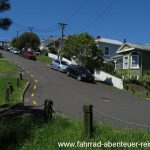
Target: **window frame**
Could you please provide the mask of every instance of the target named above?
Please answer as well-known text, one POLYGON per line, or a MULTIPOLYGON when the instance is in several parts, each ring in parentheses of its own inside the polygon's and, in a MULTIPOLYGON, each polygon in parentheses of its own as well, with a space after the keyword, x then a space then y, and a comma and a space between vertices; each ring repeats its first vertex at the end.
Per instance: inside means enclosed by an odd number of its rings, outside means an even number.
POLYGON ((129 55, 125 55, 124 57, 123 55, 123 69, 128 69, 129 67, 129 55), (125 67, 125 57, 127 57, 128 63, 127 62, 127 67, 125 67))
POLYGON ((105 47, 104 54, 104 56, 110 56, 110 48, 109 47, 105 47), (108 53, 108 54, 105 53, 107 49, 108 53))
POLYGON ((139 69, 139 55, 138 54, 134 54, 134 55, 131 55, 131 61, 130 68, 133 69, 139 69), (136 55, 137 59, 137 66, 135 67, 133 67, 133 56, 135 57, 136 55))

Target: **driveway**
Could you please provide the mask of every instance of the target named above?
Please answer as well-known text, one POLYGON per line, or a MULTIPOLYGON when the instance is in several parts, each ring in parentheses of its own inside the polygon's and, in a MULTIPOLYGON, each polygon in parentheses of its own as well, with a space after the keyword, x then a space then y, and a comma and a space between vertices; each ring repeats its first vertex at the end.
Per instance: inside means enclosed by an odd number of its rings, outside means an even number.
POLYGON ((94 84, 83 82, 77 81, 77 80, 67 76, 64 74, 51 69, 45 64, 35 61, 29 60, 13 54, 3 51, 1 51, 6 58, 20 66, 24 71, 25 74, 31 77, 32 83, 26 93, 25 98, 25 105, 33 105, 43 109, 43 104, 45 99, 52 99, 54 102, 54 107, 57 111, 62 113, 70 117, 82 118, 83 112, 83 104, 88 103, 93 104, 94 110, 94 120, 101 122, 109 123, 121 127, 127 127, 131 126, 142 127, 150 127, 150 116, 149 118, 150 110, 150 101, 143 98, 136 97, 131 94, 105 85, 99 84, 94 84))

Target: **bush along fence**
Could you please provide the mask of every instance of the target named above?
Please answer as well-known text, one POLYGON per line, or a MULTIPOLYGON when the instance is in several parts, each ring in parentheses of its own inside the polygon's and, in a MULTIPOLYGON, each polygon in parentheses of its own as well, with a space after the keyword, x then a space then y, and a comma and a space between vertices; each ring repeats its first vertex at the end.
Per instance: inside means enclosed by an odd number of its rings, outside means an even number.
POLYGON ((130 91, 135 94, 140 94, 140 92, 143 96, 150 97, 150 82, 149 78, 148 80, 143 79, 145 78, 140 78, 139 80, 135 79, 125 79, 123 85, 124 83, 124 88, 128 91, 130 91))
MULTIPOLYGON (((9 80, 5 91, 5 101, 6 105, 7 103, 11 104, 11 97, 15 89, 14 88, 14 87, 10 81, 9 80)), ((24 79, 22 77, 22 73, 21 73, 19 74, 20 78, 17 78, 16 83, 17 88, 21 87, 20 86, 20 80, 24 79)))

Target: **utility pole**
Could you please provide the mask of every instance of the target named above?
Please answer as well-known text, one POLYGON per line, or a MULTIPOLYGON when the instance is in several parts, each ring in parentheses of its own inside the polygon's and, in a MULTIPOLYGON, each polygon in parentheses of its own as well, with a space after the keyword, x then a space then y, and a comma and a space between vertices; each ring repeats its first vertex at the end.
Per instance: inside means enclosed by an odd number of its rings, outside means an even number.
POLYGON ((18 40, 19 32, 20 31, 16 31, 16 35, 17 33, 16 37, 18 40))
POLYGON ((59 58, 60 52, 61 49, 62 51, 63 44, 64 30, 67 25, 68 24, 62 23, 58 23, 59 27, 60 25, 61 31, 61 43, 60 50, 59 49, 58 52, 58 60, 59 58))
POLYGON ((34 28, 35 27, 30 26, 28 27, 30 32, 32 32, 34 28))

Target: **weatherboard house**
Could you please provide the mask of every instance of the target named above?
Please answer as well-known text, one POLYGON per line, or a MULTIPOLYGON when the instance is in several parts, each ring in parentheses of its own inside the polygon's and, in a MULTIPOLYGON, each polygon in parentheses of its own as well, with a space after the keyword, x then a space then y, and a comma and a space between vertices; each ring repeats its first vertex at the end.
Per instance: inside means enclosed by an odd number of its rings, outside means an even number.
POLYGON ((124 79, 126 77, 131 78, 137 78, 137 79, 144 74, 150 73, 150 46, 148 45, 137 44, 133 43, 127 43, 129 42, 125 43, 117 50, 117 52, 118 56, 116 57, 115 66, 116 71, 121 74, 124 79))
POLYGON ((97 35, 95 42, 96 42, 98 47, 103 51, 103 58, 105 62, 112 60, 112 59, 116 54, 116 52, 123 43, 120 41, 111 39, 105 38, 98 36, 97 35))

